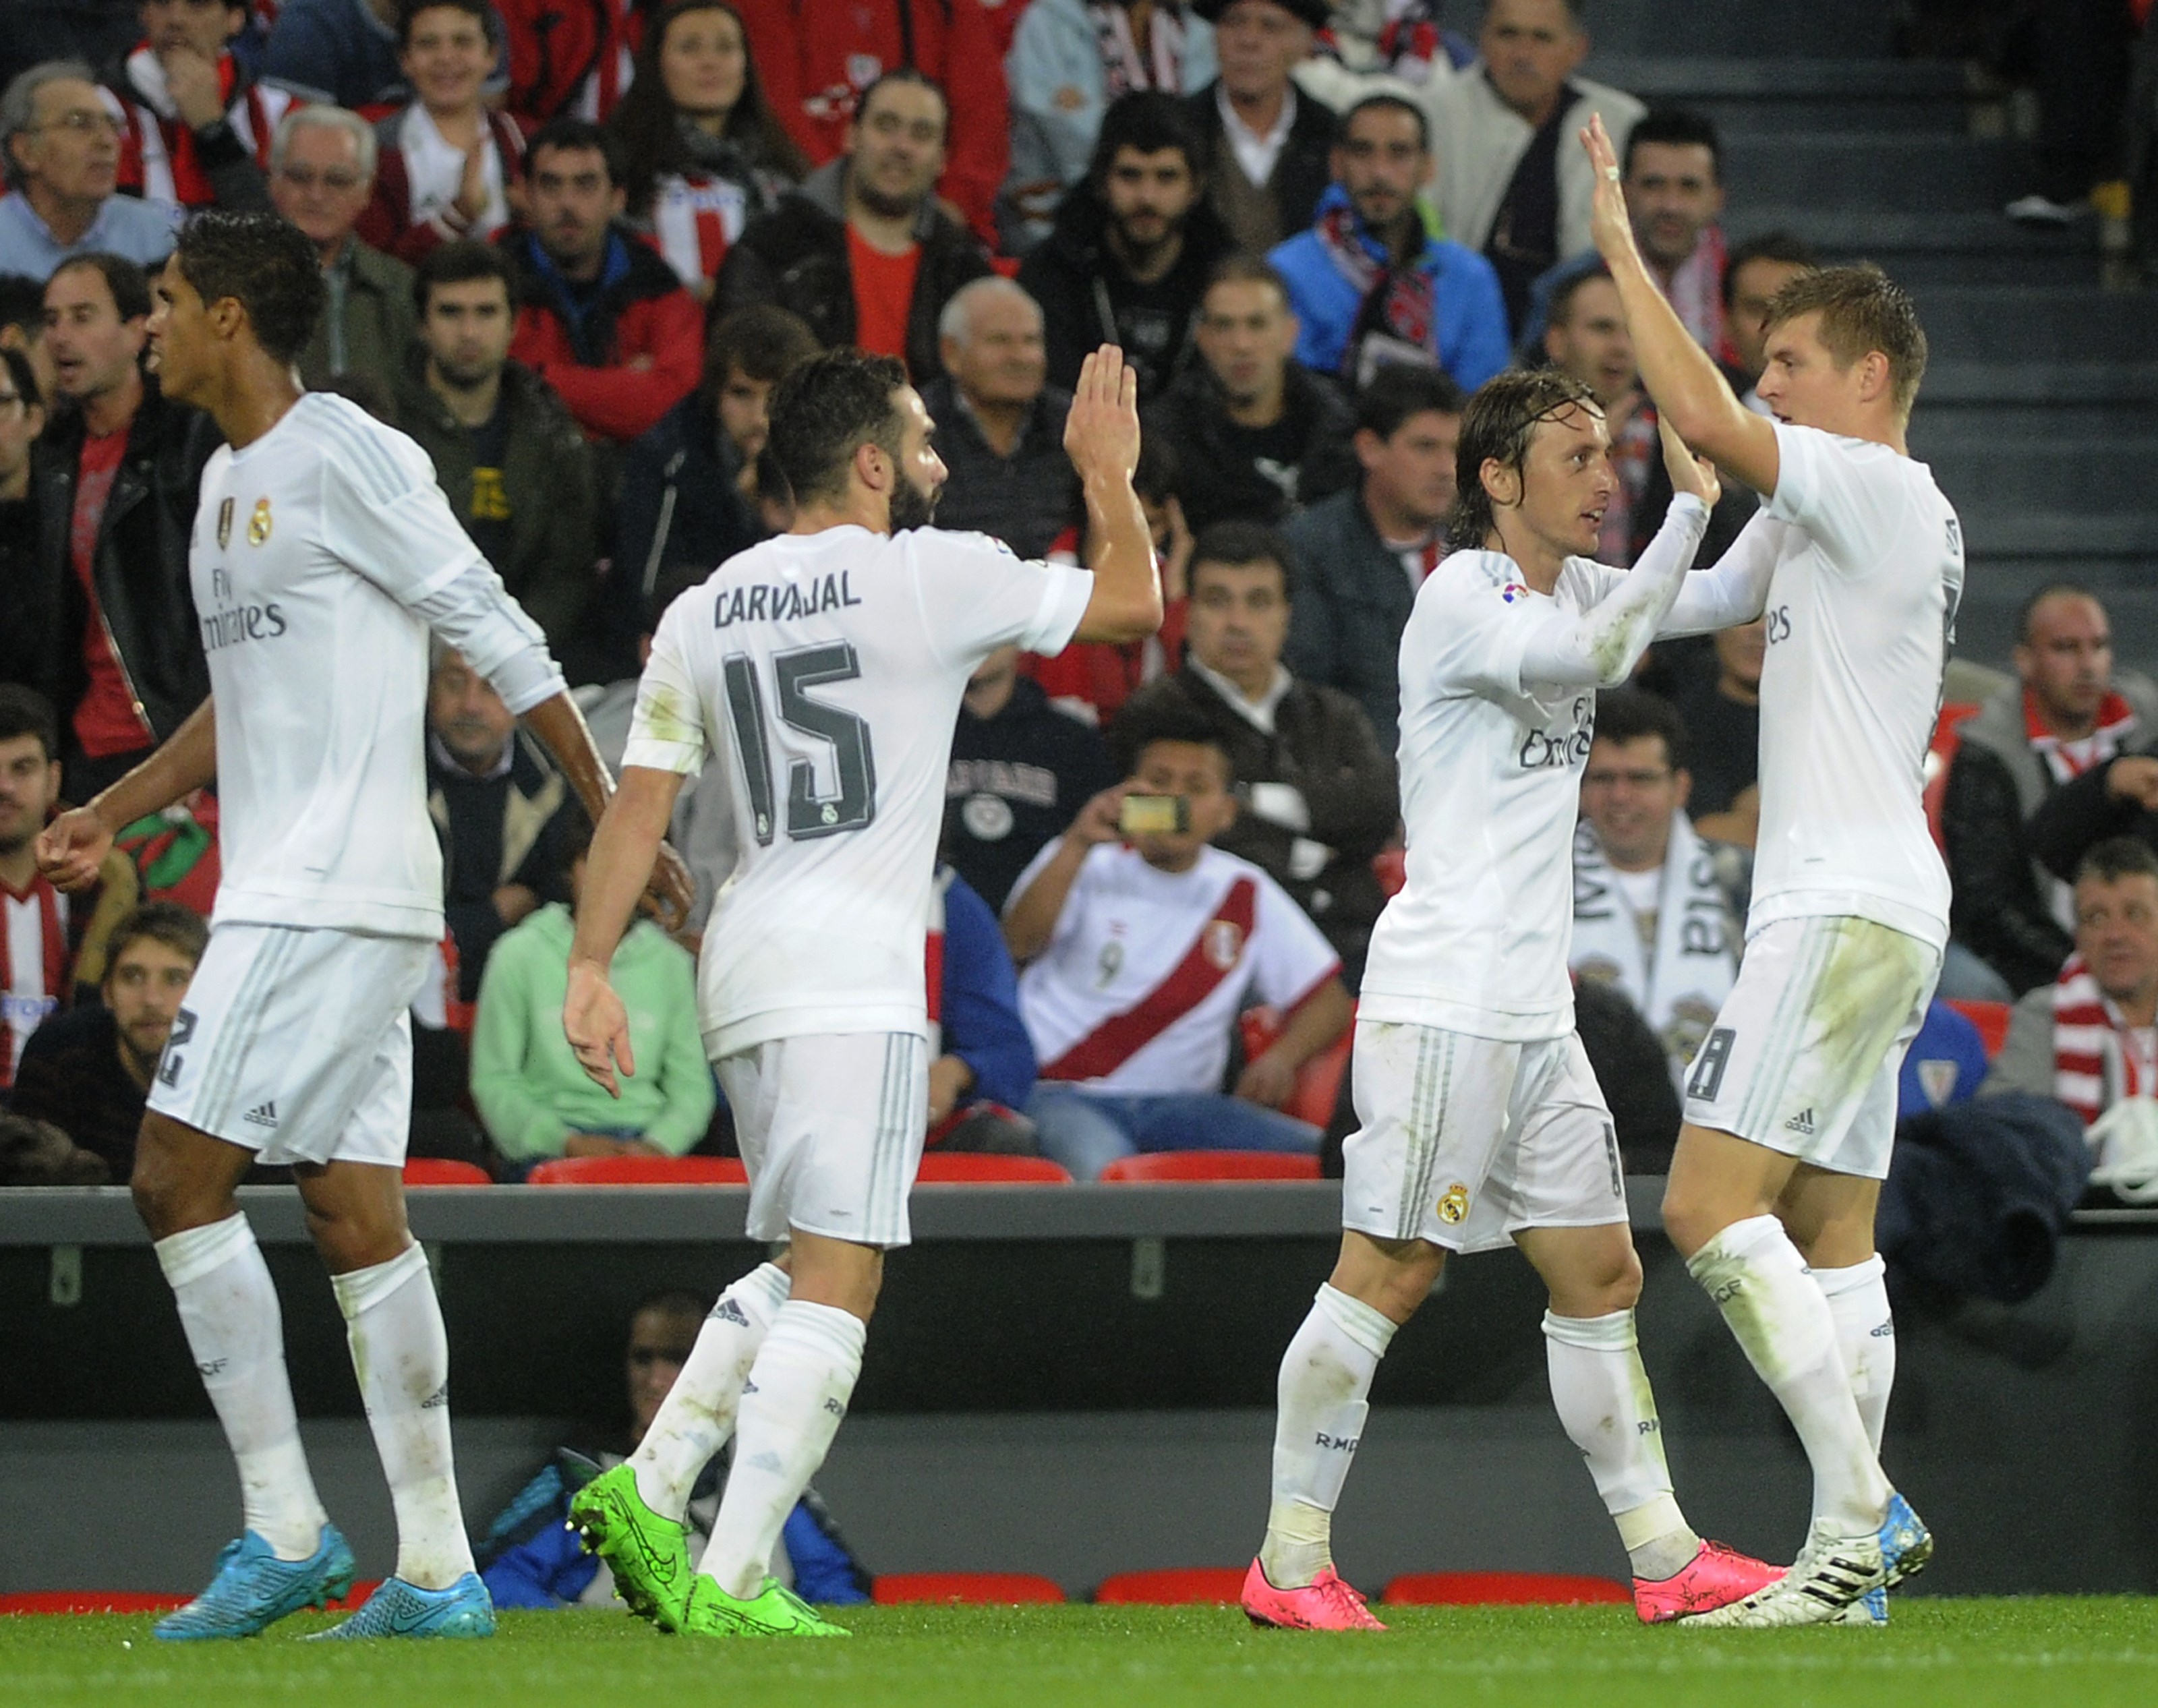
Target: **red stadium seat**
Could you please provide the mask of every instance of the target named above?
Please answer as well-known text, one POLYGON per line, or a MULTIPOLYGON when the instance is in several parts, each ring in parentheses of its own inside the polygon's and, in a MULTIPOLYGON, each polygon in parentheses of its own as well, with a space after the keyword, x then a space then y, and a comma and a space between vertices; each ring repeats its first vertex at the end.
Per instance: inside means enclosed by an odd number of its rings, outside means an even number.
POLYGON ((931 1153, 924 1154, 916 1178, 916 1184, 1071 1184, 1073 1177, 1062 1166, 1045 1158, 974 1153, 931 1153))
POLYGON ((1631 1590, 1614 1581, 1594 1576, 1514 1571, 1458 1571, 1403 1574, 1389 1582, 1383 1593, 1383 1602, 1396 1605, 1562 1605, 1584 1603, 1631 1603, 1631 1590))
POLYGON ((747 1172, 740 1159, 694 1156, 677 1158, 629 1155, 560 1158, 538 1164, 527 1177, 529 1184, 545 1185, 622 1185, 747 1184, 747 1172))
POLYGON ((135 1613, 167 1611, 185 1604, 190 1597, 182 1594, 111 1591, 70 1590, 0 1593, 0 1614, 34 1614, 135 1613))
POLYGON ((1246 1567, 1200 1567, 1137 1571, 1116 1574, 1103 1581, 1095 1590, 1094 1599, 1097 1603, 1159 1605, 1235 1604, 1240 1601, 1246 1567))
POLYGON ((1316 1180, 1322 1177, 1317 1156, 1241 1151, 1177 1151, 1121 1158, 1104 1169, 1099 1178, 1103 1181, 1133 1184, 1316 1180))
POLYGON ((493 1184, 491 1178, 483 1169, 472 1164, 447 1159, 422 1158, 407 1160, 402 1170, 404 1184, 408 1187, 481 1186, 493 1184))
MULTIPOLYGON (((1283 1112, 1324 1129, 1330 1123, 1349 1060, 1353 1035, 1353 1026, 1334 1044, 1307 1060, 1299 1070, 1291 1096, 1283 1107, 1283 1112)), ((1247 1010, 1239 1017, 1243 1052, 1247 1061, 1265 1052, 1280 1035, 1282 1028, 1278 1014, 1270 1009, 1247 1010)))
POLYGON ((1949 770, 1960 743, 1959 725, 1981 709, 1973 703, 1954 703, 1942 705, 1923 765, 1923 802, 1930 831, 1938 847, 1943 845, 1942 814, 1949 770))
POLYGON ((1978 1029, 1989 1061, 1997 1055, 2005 1044, 2012 1014, 2011 1005, 2003 1002, 1949 998, 1946 1005, 1971 1021, 1978 1029))
POLYGON ((1050 1578, 1026 1573, 976 1572, 922 1572, 880 1575, 873 1581, 873 1601, 880 1605, 916 1603, 959 1603, 976 1605, 1008 1605, 1021 1603, 1061 1603, 1066 1599, 1061 1587, 1050 1578))

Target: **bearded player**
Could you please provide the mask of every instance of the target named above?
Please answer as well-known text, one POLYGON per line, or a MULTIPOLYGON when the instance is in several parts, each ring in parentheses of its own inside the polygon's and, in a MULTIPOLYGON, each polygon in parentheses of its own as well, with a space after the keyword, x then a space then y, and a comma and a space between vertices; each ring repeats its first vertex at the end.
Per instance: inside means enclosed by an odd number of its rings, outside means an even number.
POLYGON ((1761 416, 1743 407, 1654 286, 1625 218, 1614 152, 1598 123, 1582 136, 1598 173, 1593 230, 1619 292, 1644 381, 1663 415, 1691 446, 1763 495, 1764 505, 1725 560, 1759 591, 1737 621, 1766 613, 1768 645, 1761 680, 1761 823, 1742 970, 1695 1060, 1664 1205, 1665 1230, 1794 1425, 1814 1471, 1813 1522, 1804 1546, 1785 1577, 1711 1622, 1754 1626, 1886 1621, 1885 1589, 1925 1566, 1933 1546, 1925 1525, 1885 1478, 1877 1456, 1893 1366, 1892 1326, 1872 1225, 1892 1145, 1897 1071, 1935 986, 1947 935, 1951 885, 1922 811, 1923 771, 1964 575, 1960 524, 1925 467, 1908 457, 1905 431, 1927 359, 1926 341, 1908 297, 1872 266, 1823 268, 1787 282, 1768 310, 1761 416))
MULTIPOLYGON (((443 932, 441 859, 426 805, 423 724, 431 630, 458 648, 550 747, 590 811, 604 809, 610 782, 542 637, 457 523, 421 449, 339 397, 301 392, 292 371, 324 303, 317 255, 299 231, 271 215, 205 213, 187 225, 158 282, 148 337, 167 396, 210 412, 228 440, 203 473, 189 565, 213 694, 148 760, 41 836, 40 867, 63 888, 90 882, 117 829, 214 781, 220 796, 223 869, 209 945, 173 1026, 142 1119, 132 1189, 240 1472, 245 1524, 203 1594, 155 1627, 165 1640, 245 1637, 349 1587, 355 1561, 311 1481, 286 1372, 278 1296, 234 1189, 253 1163, 290 1164, 343 1316, 361 1396, 393 1498, 399 1537, 395 1571, 332 1637, 486 1636, 494 1618, 464 1532, 452 1463, 444 1328, 424 1252, 407 1231, 401 1179, 411 1092, 410 1009, 443 932)), ((674 906, 687 906, 686 875, 669 855, 660 880, 674 906)))
POLYGON ((706 1635, 839 1635, 769 1573, 774 1540, 838 1431, 858 1372, 886 1250, 908 1242, 907 1200, 924 1141, 927 1105, 924 942, 952 735, 968 677, 1001 645, 1054 654, 1072 639, 1129 643, 1158 627, 1162 609, 1149 530, 1130 480, 1139 446, 1135 374, 1106 346, 1084 361, 1064 440, 1087 498, 1094 570, 1021 561, 986 536, 926 529, 945 471, 930 443, 933 425, 898 362, 842 348, 798 367, 774 392, 768 446, 797 500, 791 532, 737 555, 669 608, 640 685, 620 793, 594 841, 571 951, 565 1029, 587 1073, 608 1089, 631 1063, 626 1016, 606 972, 683 782, 710 761, 724 767, 741 858, 715 906, 702 945, 699 998, 704 1036, 735 1115, 751 1184, 749 1235, 788 1248, 724 1292, 637 1454, 581 1491, 571 1512, 632 1607, 667 1629, 706 1635), (696 1474, 731 1433, 738 1435, 726 1489, 705 1556, 691 1574, 680 1517, 696 1474))

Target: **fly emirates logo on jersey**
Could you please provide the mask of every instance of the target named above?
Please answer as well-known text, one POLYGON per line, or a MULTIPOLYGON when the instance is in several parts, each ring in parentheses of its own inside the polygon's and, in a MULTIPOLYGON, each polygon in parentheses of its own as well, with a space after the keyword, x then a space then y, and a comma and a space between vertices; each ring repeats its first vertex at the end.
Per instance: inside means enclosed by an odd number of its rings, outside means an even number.
MULTIPOLYGON (((271 640, 285 634, 288 626, 281 607, 273 601, 258 604, 245 602, 236 592, 231 574, 222 564, 211 569, 213 608, 199 617, 205 653, 245 642, 271 640)), ((246 546, 258 549, 269 543, 276 522, 267 498, 257 500, 245 527, 246 546)), ((235 503, 228 496, 220 505, 217 529, 219 551, 230 550, 235 503)))
POLYGON ((1581 696, 1572 702, 1570 729, 1557 725, 1540 730, 1532 728, 1526 732, 1517 755, 1520 767, 1526 771, 1572 768, 1584 764, 1592 746, 1594 724, 1594 701, 1593 696, 1581 696))

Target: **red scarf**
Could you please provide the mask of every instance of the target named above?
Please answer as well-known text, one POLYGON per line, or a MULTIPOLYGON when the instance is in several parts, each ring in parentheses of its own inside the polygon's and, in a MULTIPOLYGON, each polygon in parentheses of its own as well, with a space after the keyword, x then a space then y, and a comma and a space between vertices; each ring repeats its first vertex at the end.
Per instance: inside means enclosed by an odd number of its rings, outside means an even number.
POLYGON ((2109 692, 2099 707, 2093 735, 2072 745, 2084 751, 2080 754, 2068 751, 2059 737, 2047 730, 2038 710, 2036 696, 2026 688, 2023 698, 2026 737, 2032 750, 2042 758, 2056 784, 2065 783, 2115 756, 2138 721, 2131 707, 2118 692, 2109 692))
POLYGON ((1353 376, 1358 369, 1362 338, 1375 329, 1420 350, 1434 351, 1436 279, 1421 266, 1422 249, 1406 266, 1393 266, 1382 246, 1366 236, 1347 197, 1336 186, 1324 199, 1313 228, 1334 263, 1360 293, 1360 306, 1343 352, 1340 371, 1353 376))
MULTIPOLYGON (((117 182, 119 188, 190 209, 210 205, 216 200, 216 192, 200 162, 194 133, 182 119, 163 117, 144 92, 143 80, 164 100, 163 71, 146 42, 137 49, 127 61, 130 76, 120 104, 123 125, 117 182)), ((276 112, 260 89, 250 83, 235 97, 240 73, 229 52, 218 63, 219 90, 228 119, 262 170, 266 171, 276 123, 287 101, 281 98, 276 112)))
POLYGON ((2096 1121, 2111 1102, 2121 1097, 2158 1094, 2158 1085, 2145 1085, 2117 1007, 2105 996, 2078 953, 2066 962, 2053 988, 2056 1098, 2076 1112, 2087 1127, 2096 1121), (2117 1068, 2118 1081, 2111 1083, 2108 1045, 2117 1068))

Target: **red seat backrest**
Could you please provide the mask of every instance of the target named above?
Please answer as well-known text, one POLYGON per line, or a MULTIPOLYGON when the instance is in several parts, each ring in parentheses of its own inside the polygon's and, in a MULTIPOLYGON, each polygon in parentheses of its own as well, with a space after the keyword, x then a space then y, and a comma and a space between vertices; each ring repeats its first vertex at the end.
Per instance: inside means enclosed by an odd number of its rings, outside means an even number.
POLYGON ((924 1153, 916 1178, 917 1184, 1071 1184, 1072 1175, 1059 1164, 1041 1157, 973 1153, 924 1153))
POLYGON ((2012 1014, 2011 1004, 1996 1001, 1964 999, 1947 999, 1947 1006, 1970 1019, 1979 1031, 1989 1061, 1997 1055, 2005 1044, 2012 1014))
POLYGON ((1061 1603, 1066 1599, 1061 1588, 1052 1579, 1032 1574, 995 1572, 922 1572, 880 1575, 875 1578, 872 1589, 873 1601, 880 1605, 929 1602, 1003 1605, 1022 1603, 1061 1603))
POLYGON ((1175 1151, 1121 1158, 1103 1169, 1099 1178, 1105 1182, 1138 1183, 1195 1183, 1242 1181, 1316 1180, 1322 1177, 1317 1156, 1244 1151, 1175 1151))
POLYGON ((676 1158, 631 1155, 557 1158, 537 1165, 526 1178, 530 1184, 545 1185, 640 1184, 747 1184, 747 1172, 740 1159, 694 1156, 676 1158))
MULTIPOLYGON (((1348 1066, 1354 1033, 1353 1023, 1334 1044, 1307 1060, 1298 1071, 1293 1091, 1282 1108, 1283 1112, 1324 1129, 1331 1122, 1340 1091, 1342 1077, 1348 1066)), ((1247 1010, 1238 1017, 1244 1058, 1248 1061, 1264 1053, 1279 1037, 1283 1029, 1278 1011, 1264 1008, 1247 1010)))
POLYGON ((1197 1567, 1135 1571, 1116 1574, 1103 1581, 1095 1590, 1094 1599, 1097 1603, 1174 1605, 1200 1603, 1232 1605, 1240 1601, 1246 1571, 1233 1567, 1197 1567))
POLYGON ((448 1159, 423 1158, 409 1159, 402 1169, 403 1183, 409 1187, 463 1186, 482 1186, 493 1184, 486 1171, 472 1164, 448 1159))
POLYGON ((1631 1602, 1631 1590, 1612 1580, 1595 1576, 1500 1571, 1419 1573, 1399 1575, 1387 1584, 1382 1600, 1395 1605, 1550 1605, 1631 1602))

